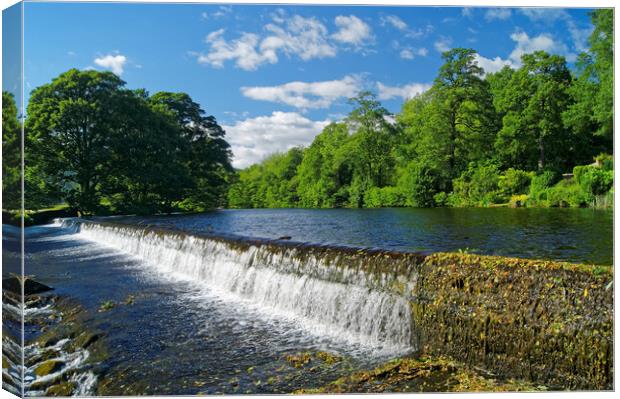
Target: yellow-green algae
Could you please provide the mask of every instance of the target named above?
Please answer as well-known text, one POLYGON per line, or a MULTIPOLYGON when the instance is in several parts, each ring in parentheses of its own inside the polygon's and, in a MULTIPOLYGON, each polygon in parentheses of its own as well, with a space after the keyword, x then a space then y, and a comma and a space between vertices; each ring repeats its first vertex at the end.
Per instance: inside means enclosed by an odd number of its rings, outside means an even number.
POLYGON ((334 393, 370 393, 393 392, 465 392, 488 391, 504 392, 517 391, 535 391, 546 390, 545 386, 536 386, 528 382, 512 380, 500 381, 480 373, 467 366, 446 357, 436 357, 422 356, 418 358, 406 358, 392 360, 370 371, 361 371, 339 379, 320 388, 295 390, 295 394, 334 393))
POLYGON ((559 388, 576 389, 611 389, 613 378, 613 271, 608 268, 557 262, 464 254, 440 253, 428 256, 422 265, 416 289, 416 300, 411 304, 422 350, 437 355, 446 355, 472 365, 478 365, 504 376, 542 382, 559 388))

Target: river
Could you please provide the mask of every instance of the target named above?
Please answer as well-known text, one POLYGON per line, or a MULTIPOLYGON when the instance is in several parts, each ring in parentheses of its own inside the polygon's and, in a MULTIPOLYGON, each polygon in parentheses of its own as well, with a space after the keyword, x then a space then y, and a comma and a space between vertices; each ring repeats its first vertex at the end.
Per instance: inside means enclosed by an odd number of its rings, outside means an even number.
MULTIPOLYGON (((366 276, 343 273, 351 279, 349 285, 336 282, 327 275, 335 273, 319 261, 313 266, 296 264, 286 252, 278 257, 264 257, 276 267, 255 267, 260 253, 243 250, 234 251, 200 235, 276 239, 287 235, 291 241, 403 251, 466 251, 491 254, 606 264, 612 264, 612 212, 566 209, 383 209, 375 210, 226 210, 194 215, 151 217, 116 217, 103 219, 119 225, 128 224, 133 228, 77 228, 69 223, 26 228, 26 273, 55 288, 54 295, 75 298, 91 316, 86 323, 90 329, 104 331, 109 358, 94 367, 100 383, 107 389, 96 391, 96 383, 88 394, 144 394, 287 393, 296 389, 317 387, 352 372, 416 350, 410 344, 410 322, 402 323, 406 300, 385 291, 366 276), (328 351, 343 360, 311 369, 294 367, 286 356, 307 352, 328 351), (190 234, 145 235, 137 226, 157 226, 190 234), (298 270, 304 268, 322 278, 295 277, 298 270), (120 304, 107 312, 99 311, 104 302, 120 304), (120 305, 132 297, 131 305, 120 305)), ((19 270, 18 230, 3 225, 3 276, 19 270)))

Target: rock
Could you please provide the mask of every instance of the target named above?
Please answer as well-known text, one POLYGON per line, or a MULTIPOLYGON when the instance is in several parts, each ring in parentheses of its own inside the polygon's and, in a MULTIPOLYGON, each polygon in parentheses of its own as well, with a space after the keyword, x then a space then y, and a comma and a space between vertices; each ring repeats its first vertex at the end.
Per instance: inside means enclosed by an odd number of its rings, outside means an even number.
POLYGON ((51 386, 47 389, 46 394, 48 396, 61 396, 65 397, 70 396, 75 388, 75 384, 71 382, 62 382, 51 386))
POLYGON ((290 236, 282 236, 277 239, 279 240, 290 240, 293 238, 290 236))
POLYGON ((36 375, 40 377, 48 375, 56 372, 62 369, 62 367, 66 364, 62 361, 58 360, 47 360, 36 367, 34 371, 36 375))
POLYGON ((16 295, 21 296, 22 288, 22 281, 24 285, 24 295, 28 296, 29 295, 36 294, 48 291, 54 289, 46 285, 38 282, 34 280, 27 276, 23 277, 19 276, 14 276, 7 278, 2 279, 2 289, 10 292, 16 295))

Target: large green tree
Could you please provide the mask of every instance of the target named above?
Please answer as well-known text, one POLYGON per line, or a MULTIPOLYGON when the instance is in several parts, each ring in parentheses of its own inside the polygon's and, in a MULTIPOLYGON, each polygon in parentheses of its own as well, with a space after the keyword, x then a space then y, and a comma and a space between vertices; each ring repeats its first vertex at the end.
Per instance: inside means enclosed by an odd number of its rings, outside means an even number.
POLYGON ((571 75, 564 58, 557 55, 551 55, 543 51, 539 51, 522 56, 523 66, 514 73, 503 91, 495 100, 498 110, 503 116, 503 125, 498 135, 495 147, 499 159, 506 165, 528 170, 537 169, 541 170, 550 167, 560 168, 566 164, 573 138, 569 131, 563 126, 562 115, 571 102, 568 92, 571 82, 571 75))
POLYGON ((118 93, 125 83, 111 72, 83 71, 72 69, 60 75, 51 82, 37 88, 32 92, 27 109, 26 127, 31 138, 31 144, 27 156, 30 161, 37 163, 61 190, 69 204, 91 213, 99 207, 100 197, 97 187, 106 173, 103 167, 110 155, 109 141, 117 121, 118 93))
POLYGON ((447 158, 449 174, 453 177, 458 176, 468 163, 485 156, 489 153, 497 127, 497 120, 488 82, 483 79, 484 70, 475 61, 475 51, 471 49, 456 48, 443 53, 442 57, 444 61, 435 80, 433 89, 436 93, 435 112, 439 113, 441 119, 445 121, 446 127, 445 135, 447 144, 447 158))
POLYGON ((225 132, 217 122, 214 116, 206 115, 205 111, 185 93, 159 92, 150 97, 149 101, 152 105, 165 107, 171 112, 181 129, 184 140, 189 146, 185 163, 188 168, 193 185, 184 199, 183 204, 186 208, 194 210, 202 210, 224 205, 230 177, 233 171, 231 164, 231 149, 225 138, 225 132))
POLYGON ((21 208, 21 142, 21 125, 18 116, 18 110, 13 96, 10 92, 2 91, 2 179, 3 209, 10 209, 12 210, 21 208))

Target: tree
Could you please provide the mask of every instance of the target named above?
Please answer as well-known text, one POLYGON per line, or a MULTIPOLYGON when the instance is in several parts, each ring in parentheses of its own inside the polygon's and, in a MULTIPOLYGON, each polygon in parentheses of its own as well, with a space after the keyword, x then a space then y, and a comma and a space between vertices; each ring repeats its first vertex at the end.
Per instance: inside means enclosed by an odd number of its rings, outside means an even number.
POLYGON ((21 145, 20 141, 21 135, 21 124, 18 118, 18 112, 13 95, 6 91, 2 91, 2 152, 3 156, 2 167, 2 187, 3 209, 8 209, 15 210, 21 208, 21 145))
POLYGON ((348 201, 348 186, 351 182, 351 169, 349 153, 344 151, 346 142, 349 138, 348 129, 345 123, 332 123, 324 128, 322 132, 316 136, 311 145, 304 151, 304 155, 298 170, 298 190, 301 206, 313 208, 334 207, 344 206, 348 201))
POLYGON ((103 166, 109 156, 109 139, 116 121, 117 109, 117 95, 125 83, 111 72, 83 71, 71 69, 44 85, 37 88, 32 92, 27 111, 26 127, 32 139, 32 162, 38 163, 51 180, 64 194, 69 204, 82 210, 92 212, 99 207, 99 196, 97 187, 105 173, 103 166))
POLYGON ((578 161, 582 162, 601 152, 612 152, 613 148, 613 17, 613 9, 598 9, 591 14, 594 29, 589 39, 590 49, 580 54, 577 64, 577 76, 569 90, 573 102, 566 111, 563 116, 566 126, 571 128, 579 141, 578 145, 581 150, 575 153, 579 156, 578 161))
POLYGON ((153 105, 161 105, 170 111, 181 128, 184 140, 189 144, 189 151, 184 162, 188 168, 194 185, 187 195, 183 202, 183 207, 194 210, 202 210, 224 205, 230 176, 232 173, 230 145, 226 142, 224 131, 213 116, 205 116, 205 111, 185 93, 158 92, 148 100, 153 105))
POLYGON ((166 107, 159 105, 153 105, 148 102, 148 94, 141 90, 133 91, 125 90, 116 95, 116 105, 120 111, 115 117, 116 123, 109 136, 109 156, 103 167, 108 172, 100 187, 101 194, 109 201, 113 212, 150 214, 162 211, 169 212, 173 209, 173 204, 183 200, 192 184, 188 168, 184 163, 184 157, 189 151, 189 146, 183 137, 181 128, 176 122, 175 115, 166 107))
POLYGON ((396 137, 396 131, 386 118, 393 116, 376 100, 375 95, 368 91, 364 91, 348 101, 355 107, 345 120, 353 132, 352 139, 356 147, 356 166, 363 185, 382 187, 388 184, 390 173, 394 165, 392 150, 396 137))
POLYGON ((442 57, 444 61, 435 80, 433 89, 437 94, 436 110, 447 125, 448 167, 451 178, 457 176, 469 162, 485 157, 491 149, 490 145, 497 130, 496 117, 488 82, 482 78, 484 71, 477 63, 475 59, 476 52, 472 49, 456 48, 443 53, 442 57))
POLYGON ((527 170, 537 169, 542 170, 548 167, 562 167, 572 142, 572 136, 564 127, 562 121, 562 114, 567 108, 570 102, 568 92, 571 82, 571 76, 563 57, 549 54, 543 51, 538 51, 532 54, 522 55, 523 66, 513 74, 502 97, 497 101, 499 112, 503 114, 503 126, 498 135, 495 147, 499 158, 504 164, 527 170))

